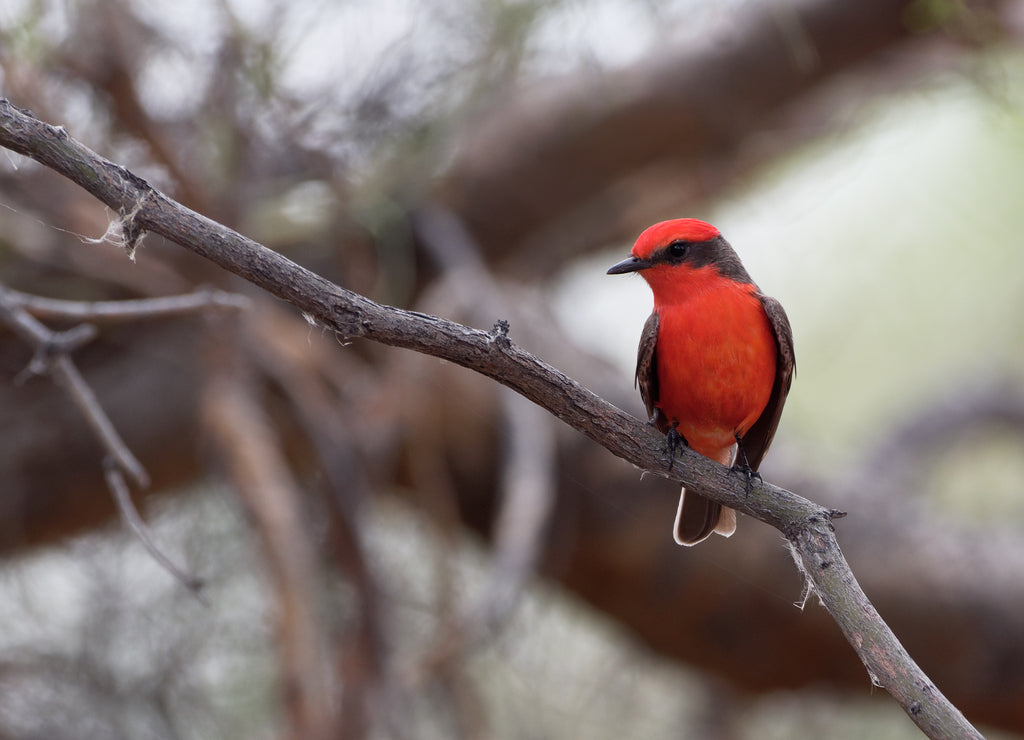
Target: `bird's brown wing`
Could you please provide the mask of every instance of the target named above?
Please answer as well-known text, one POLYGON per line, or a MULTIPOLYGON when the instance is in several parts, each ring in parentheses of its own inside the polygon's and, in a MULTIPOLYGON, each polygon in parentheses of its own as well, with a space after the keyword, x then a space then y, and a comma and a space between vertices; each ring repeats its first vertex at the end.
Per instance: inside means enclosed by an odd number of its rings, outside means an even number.
POLYGON ((638 350, 635 380, 638 386, 647 411, 650 423, 664 433, 668 432, 670 425, 667 419, 655 405, 659 398, 659 388, 657 372, 657 361, 656 350, 659 322, 659 318, 657 312, 652 312, 645 324, 640 340, 638 350))
POLYGON ((795 360, 792 331, 787 315, 779 302, 771 297, 757 294, 768 318, 777 346, 777 366, 775 379, 769 400, 762 414, 742 438, 741 445, 747 464, 753 470, 757 470, 774 437, 791 384, 795 368, 795 360))

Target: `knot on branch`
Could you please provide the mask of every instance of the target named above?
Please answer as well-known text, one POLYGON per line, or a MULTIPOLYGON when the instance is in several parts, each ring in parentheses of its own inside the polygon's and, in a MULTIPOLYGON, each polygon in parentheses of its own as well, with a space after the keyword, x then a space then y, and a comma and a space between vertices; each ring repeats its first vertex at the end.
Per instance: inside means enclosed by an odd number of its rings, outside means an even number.
MULTIPOLYGON (((331 305, 329 328, 335 333, 339 341, 344 345, 356 338, 365 336, 372 324, 369 318, 357 307, 343 300, 335 300, 331 305)), ((320 321, 314 316, 303 313, 306 320, 313 325, 322 325, 320 321)))
POLYGON ((54 332, 47 330, 40 333, 32 358, 26 368, 14 379, 19 383, 24 381, 26 376, 43 376, 50 372, 56 359, 68 356, 77 349, 91 341, 98 335, 98 329, 92 324, 83 323, 63 332, 54 332))
POLYGON ((501 348, 506 349, 511 346, 511 341, 509 338, 510 325, 508 321, 500 318, 494 325, 489 335, 491 341, 501 348))
POLYGON ((786 526, 783 531, 784 536, 792 543, 796 544, 798 540, 814 534, 816 530, 819 535, 824 533, 822 527, 827 528, 828 532, 836 532, 832 520, 847 516, 846 512, 835 509, 821 509, 815 513, 793 521, 786 526))

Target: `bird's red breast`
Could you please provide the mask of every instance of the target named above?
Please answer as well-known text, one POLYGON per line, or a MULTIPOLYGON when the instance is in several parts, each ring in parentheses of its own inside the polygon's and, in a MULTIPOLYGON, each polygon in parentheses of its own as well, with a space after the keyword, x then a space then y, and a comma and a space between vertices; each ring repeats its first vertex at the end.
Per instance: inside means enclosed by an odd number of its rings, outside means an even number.
POLYGON ((775 379, 777 348, 776 341, 753 284, 740 283, 720 275, 715 267, 711 265, 695 269, 677 265, 662 283, 656 267, 645 274, 652 286, 659 323, 657 343, 659 399, 655 404, 670 421, 679 423, 678 430, 696 452, 730 465, 737 434, 743 436, 766 408, 775 379))

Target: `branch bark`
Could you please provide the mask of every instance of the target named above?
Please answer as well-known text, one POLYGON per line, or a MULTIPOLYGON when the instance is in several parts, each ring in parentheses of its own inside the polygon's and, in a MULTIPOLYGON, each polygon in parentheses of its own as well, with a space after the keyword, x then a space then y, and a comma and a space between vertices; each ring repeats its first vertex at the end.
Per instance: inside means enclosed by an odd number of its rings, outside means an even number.
POLYGON ((382 305, 338 286, 265 247, 173 201, 124 168, 106 160, 70 137, 62 127, 50 126, 0 98, 0 145, 36 160, 74 182, 120 214, 120 229, 126 249, 133 253, 145 232, 153 231, 240 276, 293 305, 344 340, 362 338, 435 356, 474 370, 515 390, 631 464, 677 481, 696 492, 759 519, 782 532, 794 548, 803 573, 864 664, 873 682, 887 690, 930 738, 981 738, 980 734, 928 679, 872 607, 841 553, 831 521, 840 514, 771 484, 756 484, 749 492, 744 482, 725 468, 686 449, 676 461, 666 455, 661 434, 599 397, 511 341, 506 323, 498 321, 489 333, 436 317, 382 305))

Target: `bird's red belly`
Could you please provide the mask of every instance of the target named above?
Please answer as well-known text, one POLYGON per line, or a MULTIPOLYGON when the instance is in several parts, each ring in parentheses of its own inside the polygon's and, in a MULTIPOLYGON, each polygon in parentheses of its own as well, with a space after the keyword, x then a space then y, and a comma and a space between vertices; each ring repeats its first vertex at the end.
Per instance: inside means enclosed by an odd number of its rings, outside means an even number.
POLYGON ((737 434, 741 436, 754 424, 767 405, 776 374, 777 348, 767 319, 759 301, 753 295, 731 291, 727 295, 688 302, 678 306, 658 307, 659 319, 657 362, 659 400, 656 404, 673 423, 678 421, 678 431, 697 452, 721 461, 729 456, 737 434))

